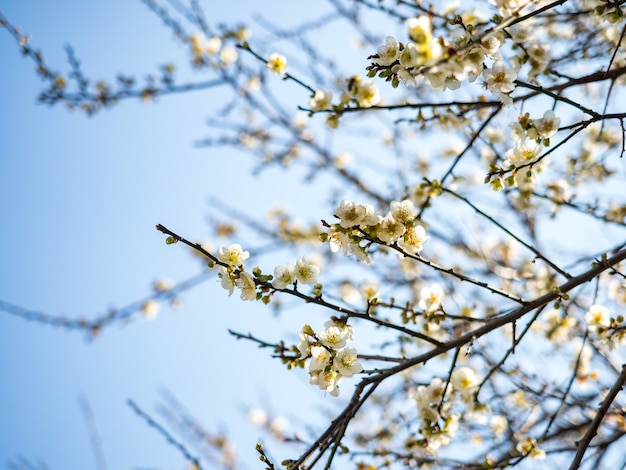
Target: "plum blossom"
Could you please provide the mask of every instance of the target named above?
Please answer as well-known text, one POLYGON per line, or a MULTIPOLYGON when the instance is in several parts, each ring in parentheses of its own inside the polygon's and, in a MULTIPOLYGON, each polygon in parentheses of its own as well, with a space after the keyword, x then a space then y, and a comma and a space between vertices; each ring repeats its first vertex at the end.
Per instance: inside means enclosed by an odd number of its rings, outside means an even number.
POLYGON ((359 84, 355 97, 360 107, 368 108, 377 105, 380 101, 380 95, 378 90, 375 84, 371 81, 367 81, 359 84))
POLYGON ((586 313, 584 317, 585 322, 587 323, 592 331, 598 331, 598 329, 605 329, 611 326, 611 321, 609 311, 606 307, 598 304, 593 304, 586 313))
POLYGON ((413 227, 408 227, 402 237, 398 242, 398 244, 406 253, 414 255, 420 252, 425 244, 431 237, 426 235, 425 230, 422 226, 418 225, 413 227))
POLYGON ((352 377, 355 373, 359 373, 364 369, 357 358, 357 352, 355 348, 347 347, 338 351, 333 363, 338 372, 344 377, 352 377))
POLYGON ((284 289, 288 285, 293 283, 295 279, 295 266, 290 263, 285 266, 277 266, 274 270, 274 277, 272 281, 272 286, 277 289, 284 289))
POLYGON ((342 200, 335 212, 335 214, 340 220, 341 227, 348 228, 358 226, 362 224, 366 215, 366 209, 364 205, 348 200, 342 200))
POLYGON ((317 90, 312 98, 310 99, 309 104, 311 110, 315 112, 324 110, 331 109, 332 105, 332 93, 324 90, 317 90))
POLYGON ((320 272, 320 268, 316 265, 308 261, 304 257, 296 261, 294 276, 298 282, 304 284, 311 284, 313 285, 317 283, 317 277, 320 272))
POLYGON ((311 360, 309 368, 311 372, 324 370, 329 364, 330 366, 331 355, 328 349, 322 346, 311 346, 310 348, 311 360))
POLYGON ((238 278, 235 280, 235 284, 241 291, 240 299, 244 300, 256 300, 256 286, 254 278, 252 274, 245 271, 240 273, 238 278))
POLYGON ((343 378, 336 370, 332 369, 328 370, 323 370, 311 372, 310 377, 310 384, 317 385, 321 389, 327 391, 332 396, 338 396, 339 394, 338 384, 343 378))
POLYGON ((352 328, 346 324, 332 319, 323 324, 326 329, 320 333, 316 333, 308 324, 303 327, 300 333, 300 340, 297 346, 301 359, 310 358, 309 367, 310 383, 336 397, 339 393, 338 385, 344 377, 350 377, 364 370, 359 360, 356 348, 346 346, 352 339, 352 328))
POLYGON ((519 143, 515 148, 508 150, 505 154, 506 163, 516 167, 536 161, 538 157, 543 149, 543 147, 532 140, 527 140, 519 143))
POLYGON ((390 211, 393 217, 398 221, 403 223, 412 222, 416 215, 414 206, 412 201, 407 199, 399 202, 395 201, 391 202, 390 207, 390 211))
POLYGON ((324 346, 335 349, 340 349, 345 347, 347 342, 349 339, 349 332, 338 327, 333 325, 328 327, 324 332, 319 333, 318 337, 324 346))
POLYGON ((511 98, 507 95, 515 89, 515 84, 514 82, 517 78, 517 73, 515 69, 506 67, 504 63, 500 61, 496 61, 491 68, 486 68, 483 72, 484 86, 493 93, 506 104, 511 98))
POLYGON ((537 131, 539 137, 544 138, 549 138, 556 134, 559 128, 561 122, 560 118, 556 117, 555 113, 551 110, 547 110, 541 119, 537 119, 533 120, 533 124, 537 131))
POLYGON ((409 18, 407 21, 407 28, 410 36, 412 40, 416 43, 420 45, 425 45, 431 42, 433 38, 432 33, 432 27, 431 22, 429 16, 423 15, 417 18, 409 18))
POLYGON ((381 221, 378 227, 378 233, 377 235, 380 240, 386 243, 393 243, 399 239, 403 235, 406 230, 405 226, 401 222, 396 220, 390 212, 381 221))
POLYGON ((237 244, 233 244, 228 247, 223 247, 218 250, 217 254, 218 260, 231 266, 236 267, 242 267, 249 256, 249 252, 242 249, 241 245, 237 244))
POLYGON ((451 378, 451 382, 454 388, 458 391, 462 392, 472 390, 479 385, 479 381, 478 377, 476 373, 472 368, 468 367, 460 367, 453 372, 451 378))
POLYGON ((222 266, 218 266, 218 274, 222 288, 223 288, 229 291, 229 297, 233 293, 235 285, 234 279, 228 269, 222 266))
POLYGON ((287 69, 287 60, 285 56, 281 54, 276 53, 272 53, 269 57, 266 65, 268 70, 277 75, 284 74, 287 69))
POLYGON ((400 46, 394 37, 388 36, 386 39, 385 44, 379 47, 377 51, 378 58, 374 59, 373 63, 383 66, 388 66, 397 60, 400 53, 400 46))
POLYGON ((440 285, 435 283, 428 287, 423 287, 420 292, 420 297, 418 303, 419 308, 426 312, 433 312, 437 310, 441 307, 443 301, 444 295, 443 290, 440 285))

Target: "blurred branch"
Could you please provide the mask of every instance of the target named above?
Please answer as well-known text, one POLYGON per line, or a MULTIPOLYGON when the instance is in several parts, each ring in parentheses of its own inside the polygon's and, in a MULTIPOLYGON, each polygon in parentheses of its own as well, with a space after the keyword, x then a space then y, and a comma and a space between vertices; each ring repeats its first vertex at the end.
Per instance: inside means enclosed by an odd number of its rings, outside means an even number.
POLYGON ((158 423, 149 415, 136 405, 135 402, 129 399, 127 403, 135 413, 145 421, 150 427, 154 429, 166 439, 167 443, 177 449, 185 458, 187 460, 194 465, 196 470, 202 470, 202 467, 199 461, 195 456, 191 455, 185 446, 177 440, 163 427, 158 423))

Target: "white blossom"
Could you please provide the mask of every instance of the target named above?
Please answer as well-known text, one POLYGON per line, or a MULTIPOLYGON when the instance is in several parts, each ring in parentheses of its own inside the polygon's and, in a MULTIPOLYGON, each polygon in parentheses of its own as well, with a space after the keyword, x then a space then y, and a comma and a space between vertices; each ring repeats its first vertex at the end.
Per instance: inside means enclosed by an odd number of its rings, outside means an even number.
POLYGON ((312 111, 318 111, 330 109, 332 108, 332 93, 324 90, 317 90, 314 95, 309 101, 309 105, 312 111))
POLYGON ((418 307, 426 312, 433 312, 439 309, 442 304, 443 300, 444 294, 443 290, 440 285, 435 283, 428 287, 423 287, 420 292, 420 297, 418 303, 418 307))
POLYGON ((415 209, 412 201, 407 199, 399 202, 395 201, 391 202, 390 207, 390 211, 393 217, 398 221, 404 223, 411 222, 416 216, 415 209))
POLYGON ((246 271, 240 273, 239 277, 235 280, 235 284, 241 291, 240 299, 244 300, 256 300, 256 286, 253 275, 246 271))
POLYGON ((312 285, 317 283, 317 277, 320 272, 320 268, 316 265, 308 261, 304 257, 296 261, 294 276, 299 283, 306 284, 312 284, 312 285))
POLYGON ((241 245, 237 244, 233 244, 228 247, 223 247, 218 250, 217 254, 218 260, 231 266, 235 267, 239 267, 244 265, 245 260, 247 260, 249 256, 249 252, 242 249, 241 245))
POLYGON ((379 239, 385 243, 389 243, 390 244, 398 240, 404 233, 406 229, 404 225, 395 219, 391 213, 388 213, 382 220, 378 226, 378 231, 377 235, 379 239))
POLYGON ((374 59, 373 63, 383 66, 388 66, 392 64, 398 57, 400 53, 400 49, 399 44, 392 35, 386 38, 385 44, 379 47, 377 51, 378 58, 374 59))
POLYGON ((348 347, 338 351, 336 357, 334 358, 333 365, 340 374, 345 377, 352 377, 355 373, 359 373, 364 369, 357 358, 357 353, 356 348, 348 347))
POLYGON ((333 325, 328 327, 324 332, 319 333, 318 337, 324 346, 334 349, 339 349, 344 348, 346 344, 349 339, 349 333, 345 330, 333 325))
POLYGON ((288 285, 293 283, 295 279, 295 268, 293 264, 290 263, 285 266, 277 266, 274 270, 274 277, 272 281, 272 286, 277 289, 284 289, 288 285))
POLYGON ((451 382, 453 386, 456 390, 461 392, 474 389, 479 383, 478 377, 476 373, 472 368, 468 367, 460 367, 453 372, 451 378, 451 382))
POLYGON ((325 369, 330 365, 331 355, 327 348, 320 346, 311 346, 310 349, 311 359, 309 369, 312 372, 317 371, 321 371, 325 369))
POLYGON ((541 119, 533 120, 533 124, 537 130, 539 137, 545 138, 549 138, 556 134, 559 128, 561 122, 560 118, 556 117, 555 113, 551 110, 547 110, 541 119))
POLYGON ((512 92, 515 88, 514 82, 517 77, 517 73, 513 68, 509 68, 502 62, 498 61, 490 68, 486 68, 483 72, 483 77, 486 88, 492 92, 508 93, 512 92))

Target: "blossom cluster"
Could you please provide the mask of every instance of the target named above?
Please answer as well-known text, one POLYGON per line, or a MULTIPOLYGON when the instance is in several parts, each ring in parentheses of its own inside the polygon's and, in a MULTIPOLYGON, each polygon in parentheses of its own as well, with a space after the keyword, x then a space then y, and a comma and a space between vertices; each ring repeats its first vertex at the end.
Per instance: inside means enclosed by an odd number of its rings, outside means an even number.
POLYGON ((230 37, 241 41, 247 39, 249 35, 249 31, 245 28, 241 28, 231 32, 229 32, 222 37, 216 35, 208 38, 203 32, 198 32, 190 36, 188 40, 192 55, 194 65, 200 66, 209 64, 220 67, 225 67, 231 64, 237 60, 239 56, 237 50, 232 45, 225 45, 225 38, 230 37))
POLYGON ((303 327, 300 334, 300 341, 297 347, 301 359, 310 358, 309 367, 310 383, 329 393, 333 396, 339 396, 339 383, 346 377, 350 377, 362 371, 363 367, 359 361, 356 349, 347 345, 352 341, 353 329, 345 323, 332 319, 324 324, 325 330, 317 334, 308 323, 303 327))
POLYGON ((420 252, 431 237, 426 235, 424 227, 415 222, 417 216, 412 200, 391 201, 390 209, 384 216, 376 212, 373 206, 348 200, 342 200, 336 210, 334 215, 340 222, 329 226, 328 233, 322 234, 322 241, 329 241, 331 251, 336 252, 341 249, 345 255, 352 254, 359 260, 369 264, 370 260, 365 246, 361 246, 361 242, 370 238, 376 238, 385 244, 391 246, 395 244, 407 254, 414 255, 420 252))
POLYGON ((223 288, 229 291, 231 296, 236 286, 241 292, 240 296, 242 300, 257 300, 259 296, 257 289, 258 285, 271 281, 271 286, 276 289, 283 289, 288 285, 297 283, 317 285, 317 277, 321 271, 319 266, 303 257, 294 263, 289 263, 284 266, 277 266, 274 270, 274 276, 262 274, 259 268, 255 268, 252 273, 245 270, 244 262, 249 258, 249 252, 243 250, 240 244, 233 244, 228 247, 222 247, 217 252, 217 258, 222 264, 217 266, 218 274, 223 288))
POLYGON ((321 89, 317 90, 309 100, 309 107, 312 112, 317 112, 327 110, 334 110, 338 113, 328 115, 326 123, 330 128, 336 128, 339 123, 338 117, 342 110, 348 107, 352 104, 362 108, 369 108, 376 105, 380 102, 381 98, 379 91, 375 84, 371 81, 362 79, 362 77, 355 75, 346 80, 346 88, 340 97, 339 103, 333 105, 332 101, 333 93, 327 90, 321 89))
MULTIPOLYGON (((503 189, 504 185, 519 188, 522 192, 527 194, 534 189, 536 182, 535 172, 541 172, 548 159, 541 156, 543 149, 551 144, 551 139, 558 131, 561 121, 552 110, 547 110, 541 118, 531 118, 528 113, 519 116, 517 121, 510 124, 511 131, 510 137, 515 142, 515 146, 507 150, 504 155, 504 166, 515 171, 503 181, 502 174, 499 178, 491 179, 490 183, 493 189, 498 190, 503 189), (525 171, 516 171, 523 167, 525 171)), ((504 171, 494 165, 491 170, 504 171)))
POLYGON ((428 385, 420 385, 410 391, 410 396, 416 405, 420 424, 419 429, 422 439, 414 443, 419 446, 427 455, 434 455, 440 447, 448 445, 451 441, 458 427, 458 423, 461 414, 451 411, 458 403, 464 403, 468 416, 473 416, 478 421, 478 414, 484 414, 488 408, 476 403, 474 399, 474 395, 480 383, 480 378, 472 367, 461 367, 452 372, 448 386, 441 378, 434 377, 428 385))
POLYGON ((487 22, 478 12, 471 14, 459 15, 451 28, 448 38, 434 37, 431 16, 425 15, 408 19, 407 26, 409 41, 403 43, 390 36, 386 38, 385 43, 378 48, 376 54, 369 57, 371 63, 368 69, 370 77, 377 76, 389 80, 395 88, 401 82, 415 86, 423 79, 435 90, 458 89, 463 81, 474 82, 478 77, 482 77, 484 87, 506 106, 513 103, 511 95, 515 88, 518 75, 523 65, 530 64, 529 79, 534 81, 539 74, 544 72, 550 63, 549 45, 531 40, 532 30, 525 26, 517 25, 506 30, 486 31, 481 29, 487 22), (501 51, 507 41, 519 52, 510 56, 507 64, 501 51), (526 47, 520 48, 514 47, 520 43, 524 43, 526 47))

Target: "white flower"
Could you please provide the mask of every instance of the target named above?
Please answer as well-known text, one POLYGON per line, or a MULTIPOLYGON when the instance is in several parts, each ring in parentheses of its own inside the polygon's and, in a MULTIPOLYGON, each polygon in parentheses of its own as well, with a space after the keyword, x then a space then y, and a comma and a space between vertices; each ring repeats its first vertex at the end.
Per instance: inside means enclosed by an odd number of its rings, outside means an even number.
POLYGON ((532 44, 527 49, 529 56, 529 62, 531 66, 531 70, 529 72, 529 78, 534 79, 545 70, 551 59, 550 52, 550 44, 532 44))
POLYGON ((241 245, 237 244, 233 244, 228 247, 223 247, 219 249, 217 254, 218 260, 231 266, 238 267, 243 266, 244 262, 249 256, 249 252, 242 249, 241 245))
POLYGON ((344 255, 347 255, 349 247, 351 246, 351 242, 349 234, 344 231, 337 230, 331 227, 328 233, 330 248, 331 252, 335 253, 339 251, 340 249, 343 250, 344 255))
POLYGON ((331 354, 327 349, 321 346, 311 346, 310 348, 311 360, 309 366, 309 371, 312 372, 318 371, 322 371, 327 368, 328 365, 330 365, 331 354))
POLYGON ((380 286, 378 282, 372 281, 364 281, 360 287, 361 294, 363 298, 367 301, 371 300, 379 296, 380 286))
POLYGON ((297 348, 300 354, 299 358, 304 358, 308 357, 311 352, 311 344, 309 341, 309 337, 306 333, 302 332, 298 335, 300 340, 297 346, 297 348))
POLYGON ((397 220, 403 223, 411 222, 416 216, 415 209, 412 200, 404 200, 400 202, 396 201, 391 202, 390 207, 390 211, 393 217, 397 220))
POLYGON ((355 97, 360 107, 367 108, 377 105, 380 101, 380 95, 378 90, 375 84, 369 81, 359 83, 355 97))
POLYGON ((505 154, 506 161, 508 165, 519 166, 529 163, 534 162, 541 152, 543 148, 533 140, 528 140, 520 143, 513 149, 508 150, 505 154))
POLYGON ((603 306, 598 304, 593 304, 586 313, 584 318, 586 323, 591 326, 597 328, 597 327, 608 328, 611 324, 609 312, 607 308, 603 306))
POLYGON ((338 385, 343 377, 339 373, 332 369, 327 371, 323 370, 318 371, 310 373, 310 383, 316 385, 321 389, 327 391, 332 396, 338 396, 339 392, 338 385))
POLYGON ((399 239, 403 235, 406 230, 405 226, 394 218, 391 213, 388 213, 381 221, 378 227, 378 238, 385 243, 391 244, 399 239))
POLYGON ((560 118, 556 117, 555 113, 551 110, 547 110, 541 119, 533 120, 533 123, 536 128, 538 132, 540 137, 545 138, 549 138, 556 134, 559 128, 561 122, 560 118))
POLYGON ((428 386, 421 385, 414 390, 413 395, 416 402, 418 412, 421 418, 428 421, 435 422, 439 419, 439 413, 436 408, 441 401, 444 385, 443 381, 439 378, 433 378, 431 382, 428 386))
POLYGON ((396 74, 399 80, 408 85, 417 86, 417 78, 423 77, 419 73, 419 69, 411 67, 407 69, 401 65, 397 64, 392 67, 392 72, 396 74))
POLYGON ((235 284, 230 272, 226 268, 222 266, 218 266, 218 275, 220 279, 221 286, 225 289, 229 291, 229 295, 233 295, 232 294, 234 290, 235 284))
POLYGON ((329 328, 333 326, 337 327, 346 332, 348 336, 348 340, 352 341, 353 332, 353 328, 350 326, 346 324, 341 322, 337 322, 332 319, 330 319, 324 323, 324 328, 329 328))
POLYGON ((499 92, 506 94, 512 92, 515 88, 514 82, 517 77, 517 72, 512 68, 507 68, 504 63, 499 61, 493 64, 492 68, 486 68, 483 72, 484 83, 487 89, 494 93, 499 92))
POLYGON ((248 411, 248 418, 253 425, 260 426, 264 426, 268 421, 268 416, 266 410, 255 408, 248 411))
POLYGON ((378 58, 373 60, 373 63, 383 66, 387 66, 392 64, 398 57, 400 53, 399 44, 394 37, 388 36, 386 39, 385 44, 379 47, 377 51, 378 58))
POLYGON ((362 224, 366 215, 366 209, 364 205, 348 200, 342 200, 335 212, 335 214, 340 220, 341 227, 348 228, 358 226, 362 224))
POLYGON ((285 56, 281 54, 276 53, 272 53, 269 57, 266 66, 268 70, 277 75, 284 74, 287 69, 287 60, 285 56))
POLYGON ((483 65, 485 58, 485 53, 481 47, 472 47, 463 55, 461 63, 464 71, 467 74, 469 82, 474 82, 477 77, 482 73, 483 69, 483 65))
POLYGON ((519 441, 516 445, 516 450, 523 455, 528 455, 529 458, 542 460, 546 457, 545 451, 541 450, 537 447, 537 443, 536 439, 529 437, 525 436, 521 436, 519 441))
POLYGON ((425 244, 430 240, 430 236, 427 236, 423 227, 419 225, 407 228, 401 239, 398 241, 398 245, 408 254, 414 255, 420 252, 425 244))
POLYGON ((475 388, 479 383, 478 377, 473 369, 468 367, 461 367, 453 372, 451 378, 451 382, 453 386, 456 390, 461 392, 471 390, 475 388))
POLYGON ((355 243, 351 243, 348 248, 348 252, 353 255, 354 255, 357 260, 363 262, 367 265, 369 265, 371 261, 369 255, 364 247, 360 246, 360 245, 355 243))
POLYGON ((420 66, 420 56, 418 48, 415 43, 410 42, 405 45, 404 49, 400 52, 399 59, 400 65, 406 69, 409 69, 420 66))
POLYGON ((288 285, 293 283, 295 278, 294 276, 295 268, 293 264, 290 263, 285 266, 277 266, 274 270, 274 277, 272 281, 272 286, 277 289, 284 289, 288 285))
POLYGON ((210 38, 209 38, 206 44, 206 49, 207 53, 212 55, 218 53, 221 48, 222 42, 220 37, 215 36, 210 38))
POLYGON ((520 142, 524 141, 526 138, 526 134, 524 129, 518 120, 514 122, 510 123, 509 126, 511 128, 510 137, 513 140, 520 142))
POLYGON ((194 56, 201 56, 205 53, 206 38, 203 33, 195 33, 189 37, 189 41, 191 45, 194 56))
POLYGON ((407 21, 407 28, 410 36, 417 44, 422 45, 426 45, 432 41, 432 27, 431 22, 429 16, 423 15, 417 18, 409 18, 407 21))
POLYGON ((236 61, 238 57, 238 53, 237 50, 231 47, 227 47, 223 49, 222 49, 220 53, 220 59, 222 66, 226 66, 236 61))
POLYGON ((495 59, 500 57, 499 50, 504 40, 501 34, 496 33, 492 33, 486 35, 481 39, 480 44, 484 51, 486 55, 490 57, 495 59))
POLYGON ((274 418, 269 425, 269 429, 274 435, 279 437, 284 435, 285 431, 289 428, 289 423, 288 419, 282 416, 277 416, 279 417, 274 418))
POLYGON ((440 285, 435 283, 429 287, 423 287, 420 292, 420 298, 418 304, 419 308, 426 312, 433 312, 439 309, 442 304, 443 300, 444 294, 443 290, 440 285))
POLYGON ((330 109, 332 106, 332 92, 328 92, 323 90, 317 90, 314 95, 309 101, 309 105, 312 111, 318 111, 330 109))
POLYGON ((490 420, 490 427, 492 431, 496 437, 502 437, 507 430, 508 425, 508 421, 505 416, 499 415, 494 415, 490 420))
POLYGON ((236 286, 241 289, 241 293, 240 298, 243 300, 256 300, 256 286, 253 275, 245 271, 240 273, 239 277, 235 281, 236 286))
POLYGON ((299 283, 306 284, 317 284, 317 277, 320 272, 320 268, 316 265, 308 261, 304 258, 302 258, 296 262, 295 270, 294 274, 296 279, 299 283))
POLYGON ((363 221, 363 225, 370 226, 375 226, 379 224, 382 218, 379 214, 377 214, 373 206, 369 204, 362 204, 365 210, 365 215, 363 221))
POLYGON ((319 333, 318 337, 324 346, 337 350, 345 347, 346 344, 350 337, 349 332, 337 326, 333 326, 328 327, 324 332, 319 333))
POLYGON ((462 67, 455 63, 444 63, 431 68, 426 71, 425 75, 428 80, 431 87, 435 90, 440 90, 445 91, 446 89, 457 90, 461 85, 460 80, 464 79, 465 75, 462 67))
POLYGON ((160 308, 160 304, 154 300, 150 300, 143 303, 142 308, 142 313, 144 317, 149 320, 153 320, 155 319, 160 308))
POLYGON ((355 373, 359 373, 364 369, 357 358, 357 352, 355 348, 345 348, 338 351, 334 359, 333 364, 337 371, 344 377, 352 377, 355 373))

